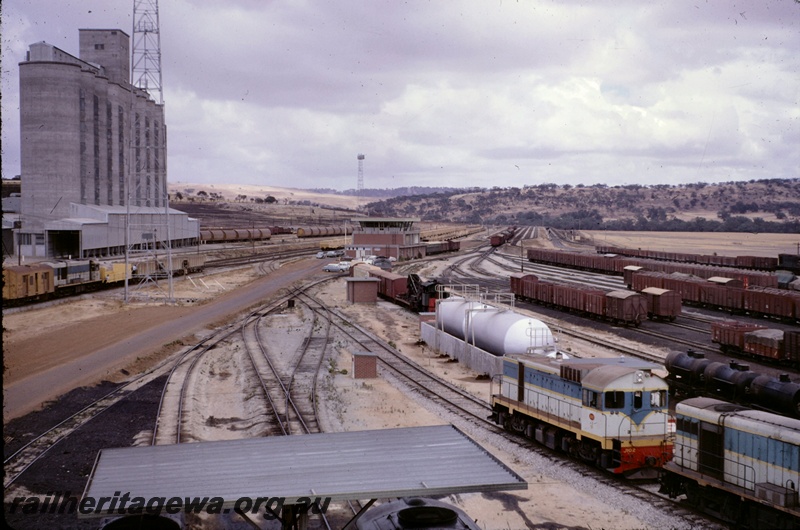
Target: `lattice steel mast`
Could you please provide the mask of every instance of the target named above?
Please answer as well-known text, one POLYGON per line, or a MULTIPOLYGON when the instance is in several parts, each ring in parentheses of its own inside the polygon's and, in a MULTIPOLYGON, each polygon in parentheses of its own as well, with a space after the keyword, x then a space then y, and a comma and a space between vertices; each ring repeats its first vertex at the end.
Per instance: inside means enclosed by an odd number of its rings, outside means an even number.
MULTIPOLYGON (((133 0, 132 48, 131 69, 130 149, 127 177, 126 270, 129 266, 129 255, 134 248, 145 264, 142 284, 156 283, 159 277, 166 277, 168 281, 167 301, 173 301, 173 263, 171 245, 169 202, 166 167, 166 137, 158 135, 158 127, 154 127, 152 138, 148 122, 141 123, 140 115, 134 107, 136 88, 144 91, 162 107, 163 120, 163 94, 158 0, 133 0), (135 200, 137 207, 143 206, 140 199, 145 196, 145 206, 149 207, 152 198, 155 206, 164 205, 163 215, 151 215, 153 210, 147 210, 146 215, 137 217, 151 220, 134 226, 132 222, 131 202, 135 200), (134 243, 131 239, 131 228, 136 228, 138 242, 134 243), (166 256, 165 264, 158 256, 159 248, 166 256), (152 196, 149 192, 153 175, 155 179, 152 196), (162 147, 164 155, 161 160, 156 155, 162 147), (146 130, 142 136, 141 129, 146 130)), ((128 302, 128 283, 126 279, 124 301, 128 302)))
POLYGON ((158 93, 158 103, 163 105, 160 35, 158 0, 134 0, 133 11, 133 22, 132 75, 131 79, 133 85, 146 91, 152 95, 156 92, 158 93))

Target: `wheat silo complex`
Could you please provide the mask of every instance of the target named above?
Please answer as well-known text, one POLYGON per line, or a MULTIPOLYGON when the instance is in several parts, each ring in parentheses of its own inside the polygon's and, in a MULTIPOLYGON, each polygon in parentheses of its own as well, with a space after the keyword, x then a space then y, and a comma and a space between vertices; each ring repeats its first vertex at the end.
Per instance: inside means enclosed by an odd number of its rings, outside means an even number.
MULTIPOLYGON (((154 216, 165 215, 167 191, 167 133, 163 105, 156 103, 147 92, 130 85, 130 37, 120 29, 81 29, 79 33, 80 59, 44 41, 30 45, 26 59, 20 65, 21 187, 20 227, 17 232, 15 251, 24 256, 50 257, 54 256, 91 257, 123 254, 125 250, 126 215, 132 215, 130 226, 146 226, 154 216)), ((168 213, 171 246, 195 244, 199 233, 199 223, 182 212, 170 209, 168 213)), ((134 248, 153 236, 145 230, 131 229, 129 245, 134 248)))

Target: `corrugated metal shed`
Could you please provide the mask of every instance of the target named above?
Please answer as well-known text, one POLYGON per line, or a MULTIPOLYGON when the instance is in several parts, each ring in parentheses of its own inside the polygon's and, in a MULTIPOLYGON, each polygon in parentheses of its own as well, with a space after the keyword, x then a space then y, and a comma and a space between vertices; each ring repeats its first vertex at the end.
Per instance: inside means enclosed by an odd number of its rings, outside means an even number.
MULTIPOLYGON (((282 437, 274 437, 100 450, 83 496, 94 498, 111 497, 120 492, 147 499, 159 497, 222 497, 228 509, 240 498, 283 497, 286 504, 297 503, 299 499, 310 497, 330 497, 332 501, 435 495, 455 493, 527 489, 527 482, 452 425, 433 426, 282 437)), ((108 516, 105 510, 84 517, 108 516)))

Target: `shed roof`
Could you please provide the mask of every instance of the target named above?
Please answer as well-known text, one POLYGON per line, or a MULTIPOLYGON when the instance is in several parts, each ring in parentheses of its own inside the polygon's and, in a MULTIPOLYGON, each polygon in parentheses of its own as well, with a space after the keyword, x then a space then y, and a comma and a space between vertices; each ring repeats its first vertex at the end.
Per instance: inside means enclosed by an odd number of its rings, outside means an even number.
MULTIPOLYGON (((116 492, 130 493, 130 497, 222 497, 226 508, 231 508, 239 498, 284 497, 286 504, 298 503, 299 499, 311 497, 329 497, 334 501, 391 497, 424 496, 454 493, 526 489, 528 484, 518 475, 452 425, 432 426, 281 437, 266 437, 235 440, 100 450, 83 496, 95 499, 114 496, 116 492)), ((83 515, 89 517, 109 515, 104 511, 83 515)))

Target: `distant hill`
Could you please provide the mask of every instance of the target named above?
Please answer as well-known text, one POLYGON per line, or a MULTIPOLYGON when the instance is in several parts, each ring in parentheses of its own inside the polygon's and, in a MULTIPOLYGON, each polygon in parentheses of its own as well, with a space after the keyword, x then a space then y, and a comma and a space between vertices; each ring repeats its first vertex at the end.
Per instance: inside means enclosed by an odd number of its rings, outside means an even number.
POLYGON ((547 225, 555 228, 576 229, 751 232, 771 232, 800 233, 800 179, 774 179, 743 182, 643 186, 639 185, 609 186, 604 185, 578 186, 550 184, 482 190, 455 191, 396 197, 365 205, 371 216, 417 217, 424 221, 439 222, 445 221, 502 225, 547 225))
POLYGON ((383 217, 415 217, 427 222, 450 222, 493 225, 546 225, 554 228, 595 230, 723 232, 759 232, 800 233, 800 178, 709 184, 703 183, 676 185, 578 186, 550 184, 490 189, 472 188, 464 189, 411 187, 386 190, 364 190, 360 199, 350 190, 343 192, 323 189, 307 190, 262 186, 227 184, 203 185, 170 182, 171 200, 176 204, 212 204, 219 209, 261 213, 279 222, 323 224, 365 213, 383 217), (368 196, 381 196, 383 200, 368 202, 368 196))

